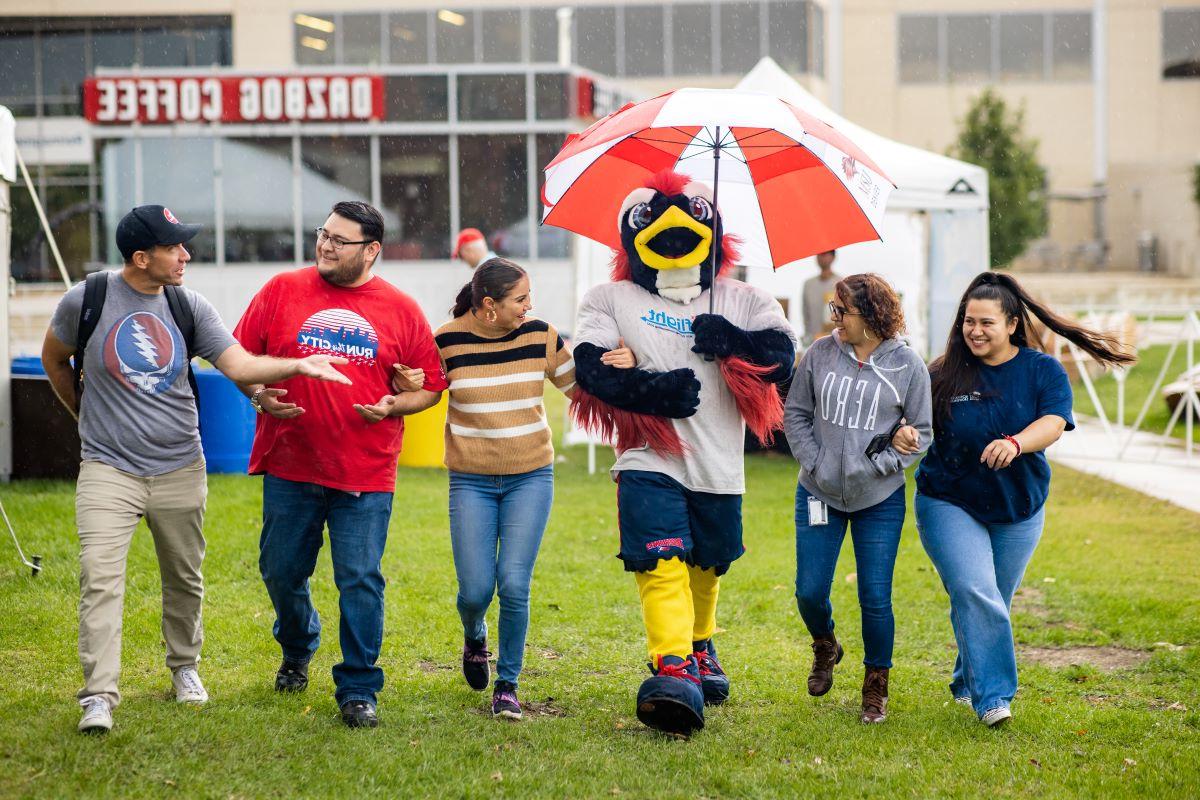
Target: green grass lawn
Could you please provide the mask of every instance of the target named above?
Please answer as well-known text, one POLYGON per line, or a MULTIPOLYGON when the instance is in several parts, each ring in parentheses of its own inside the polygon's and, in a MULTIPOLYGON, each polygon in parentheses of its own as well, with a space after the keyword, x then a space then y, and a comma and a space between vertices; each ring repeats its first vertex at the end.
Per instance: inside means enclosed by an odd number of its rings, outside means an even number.
POLYGON ((645 673, 641 624, 634 583, 616 560, 614 487, 605 475, 587 476, 584 449, 574 448, 558 465, 556 502, 537 568, 522 694, 530 712, 522 723, 495 722, 484 711, 489 696, 471 692, 457 671, 461 639, 447 526, 445 473, 431 469, 400 472, 384 569, 389 580, 380 729, 348 731, 337 720, 329 670, 338 660, 336 595, 326 554, 312 583, 326 633, 306 695, 285 698, 271 691, 280 651, 271 637, 272 610, 256 570, 261 481, 239 476, 213 477, 210 484, 203 674, 212 699, 203 709, 174 704, 159 635, 159 588, 152 542, 143 528, 129 556, 121 705, 111 735, 87 738, 74 733, 80 712, 72 697, 82 681, 76 657, 77 558, 71 484, 45 482, 10 485, 0 495, 28 550, 44 555, 44 573, 32 580, 6 542, 0 551, 0 797, 570 797, 696 798, 707 797, 1186 797, 1200 789, 1200 516, 1062 468, 1057 469, 1043 542, 1030 566, 1014 620, 1020 647, 1103 646, 1144 661, 1114 672, 1081 663, 1052 668, 1023 656, 1014 723, 1002 730, 985 729, 945 689, 954 655, 947 599, 909 521, 895 574, 896 646, 889 721, 869 729, 856 721, 862 670, 852 551, 847 543, 834 585, 836 617, 847 652, 829 696, 811 699, 803 689, 811 654, 792 599, 794 465, 783 457, 750 457, 744 525, 749 551, 723 582, 719 643, 734 689, 728 705, 709 712, 707 728, 686 742, 644 730, 633 714, 634 691, 645 673))
MULTIPOLYGON (((1156 345, 1138 351, 1139 362, 1127 374, 1125 390, 1125 425, 1133 425, 1154 383, 1170 349, 1170 345, 1156 345)), ((1110 422, 1114 424, 1117 420, 1118 385, 1111 373, 1106 373, 1094 381, 1096 392, 1110 422)), ((1162 397, 1161 386, 1153 399, 1141 428, 1143 432, 1163 434, 1172 413, 1162 397)), ((1073 384, 1075 412, 1083 414, 1099 416, 1082 380, 1073 384)), ((1174 381, 1187 368, 1185 344, 1180 344, 1162 381, 1164 386, 1174 381)), ((1182 440, 1186 436, 1182 413, 1172 432, 1172 436, 1182 440)), ((1193 425, 1193 441, 1200 442, 1200 423, 1193 425)), ((1195 357, 1200 364, 1200 348, 1196 348, 1195 357)))

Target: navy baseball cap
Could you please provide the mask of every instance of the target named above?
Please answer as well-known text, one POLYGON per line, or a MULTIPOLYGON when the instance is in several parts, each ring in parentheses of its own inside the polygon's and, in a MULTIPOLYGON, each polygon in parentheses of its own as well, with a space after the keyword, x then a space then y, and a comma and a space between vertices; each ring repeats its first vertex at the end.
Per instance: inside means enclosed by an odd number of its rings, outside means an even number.
POLYGON ((173 245, 188 242, 200 232, 201 226, 197 224, 182 224, 167 207, 159 205, 143 205, 133 209, 122 218, 117 225, 115 238, 118 249, 126 260, 130 259, 135 251, 147 250, 157 245, 173 245))

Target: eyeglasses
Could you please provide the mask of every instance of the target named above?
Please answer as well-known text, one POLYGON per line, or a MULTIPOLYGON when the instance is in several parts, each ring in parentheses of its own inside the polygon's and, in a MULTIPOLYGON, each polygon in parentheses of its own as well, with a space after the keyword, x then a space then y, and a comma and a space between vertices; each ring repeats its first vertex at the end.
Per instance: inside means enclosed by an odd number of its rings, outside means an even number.
POLYGON ((861 312, 851 312, 846 308, 836 304, 832 300, 828 304, 828 308, 832 318, 836 320, 844 317, 845 316, 860 316, 861 312))
POLYGON ((331 236, 323 227, 319 227, 314 230, 317 237, 318 246, 328 241, 336 252, 340 252, 346 245, 361 245, 373 242, 375 240, 348 241, 335 236, 331 236))

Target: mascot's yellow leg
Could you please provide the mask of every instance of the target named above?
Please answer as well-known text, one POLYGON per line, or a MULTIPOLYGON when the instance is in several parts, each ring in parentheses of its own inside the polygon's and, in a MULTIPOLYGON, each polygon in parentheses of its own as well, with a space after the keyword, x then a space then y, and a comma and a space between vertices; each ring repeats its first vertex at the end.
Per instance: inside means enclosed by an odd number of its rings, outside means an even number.
POLYGON ((650 661, 655 664, 658 655, 686 658, 692 653, 693 612, 692 595, 689 586, 689 569, 683 561, 677 558, 660 560, 653 570, 635 573, 647 636, 650 661))
POLYGON ((692 640, 696 642, 704 641, 712 636, 716 628, 716 612, 719 590, 719 580, 715 568, 703 569, 689 564, 688 569, 692 603, 694 610, 694 624, 692 640))

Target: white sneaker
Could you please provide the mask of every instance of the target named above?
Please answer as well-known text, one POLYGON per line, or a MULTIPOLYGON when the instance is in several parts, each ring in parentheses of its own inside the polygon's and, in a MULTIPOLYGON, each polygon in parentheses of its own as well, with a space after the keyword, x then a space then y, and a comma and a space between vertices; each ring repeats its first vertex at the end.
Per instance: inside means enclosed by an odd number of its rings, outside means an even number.
POLYGON ((972 701, 971 696, 968 695, 964 696, 959 696, 954 698, 954 702, 957 704, 964 705, 969 707, 972 705, 972 701))
POLYGON ((208 694, 201 681, 195 666, 184 666, 172 671, 172 682, 175 689, 177 702, 184 703, 205 703, 208 699, 208 694))
POLYGON ((99 696, 92 696, 80 702, 84 709, 84 713, 77 727, 78 731, 82 733, 98 733, 110 731, 113 725, 112 710, 108 700, 99 696))
POLYGON ((985 713, 981 719, 984 724, 990 727, 998 727, 1012 718, 1012 714, 1009 708, 1001 706, 992 709, 985 713))

